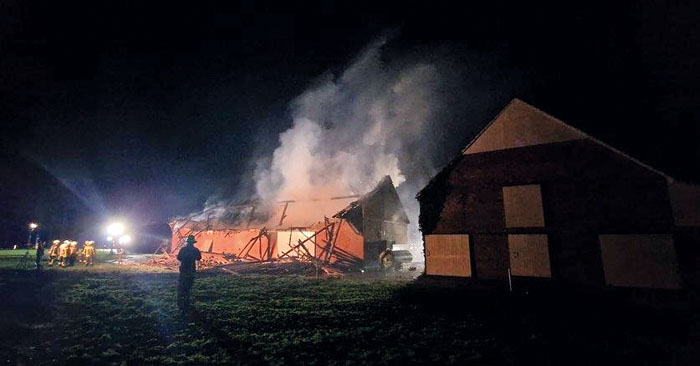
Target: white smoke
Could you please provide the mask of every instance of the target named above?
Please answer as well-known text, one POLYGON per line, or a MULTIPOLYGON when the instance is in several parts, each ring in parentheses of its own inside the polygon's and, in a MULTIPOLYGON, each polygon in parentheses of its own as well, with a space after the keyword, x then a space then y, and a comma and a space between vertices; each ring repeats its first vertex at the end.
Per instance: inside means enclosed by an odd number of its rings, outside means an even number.
POLYGON ((443 83, 437 66, 429 62, 407 60, 403 58, 389 62, 382 60, 384 39, 366 48, 349 67, 336 77, 330 73, 291 102, 292 127, 279 136, 279 146, 274 152, 272 159, 258 165, 256 176, 256 192, 264 201, 302 200, 365 193, 373 188, 385 175, 389 175, 397 186, 412 223, 411 240, 421 242, 417 228, 418 205, 414 198, 416 193, 435 172, 430 153, 431 137, 439 127, 435 117, 440 107, 439 91, 443 83))

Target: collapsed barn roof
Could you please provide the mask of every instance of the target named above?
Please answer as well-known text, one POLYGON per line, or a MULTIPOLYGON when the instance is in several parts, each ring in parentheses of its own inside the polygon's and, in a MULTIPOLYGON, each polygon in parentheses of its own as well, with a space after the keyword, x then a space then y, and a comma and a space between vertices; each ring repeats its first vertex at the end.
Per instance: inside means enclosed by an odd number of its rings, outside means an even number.
POLYGON ((385 176, 372 190, 362 195, 349 195, 300 201, 294 200, 279 201, 272 204, 268 204, 255 200, 244 202, 234 202, 213 206, 187 216, 173 218, 170 222, 171 228, 176 229, 184 227, 195 228, 202 230, 241 230, 254 229, 283 230, 310 227, 331 217, 342 218, 349 218, 368 201, 380 197, 387 206, 386 212, 378 213, 390 220, 403 222, 408 224, 409 220, 401 204, 390 176, 385 176), (389 199, 384 198, 388 193, 389 199))

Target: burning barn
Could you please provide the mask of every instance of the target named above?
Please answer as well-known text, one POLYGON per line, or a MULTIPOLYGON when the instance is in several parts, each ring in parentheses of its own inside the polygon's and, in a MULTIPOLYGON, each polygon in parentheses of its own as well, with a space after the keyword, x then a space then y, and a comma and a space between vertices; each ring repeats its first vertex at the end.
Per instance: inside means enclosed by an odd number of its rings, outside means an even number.
POLYGON ((404 244, 408 242, 407 233, 409 221, 390 177, 386 176, 373 190, 361 196, 355 195, 304 201, 283 201, 268 205, 257 202, 219 206, 191 215, 171 220, 170 224, 172 231, 171 252, 176 252, 183 244, 187 235, 194 235, 197 241, 196 245, 202 252, 224 254, 241 260, 258 261, 270 261, 283 258, 294 258, 318 261, 345 267, 371 267, 379 264, 380 255, 385 262, 393 261, 393 254, 386 252, 395 244, 404 244))
POLYGON ((679 275, 694 273, 700 236, 700 187, 681 183, 531 106, 517 99, 511 102, 473 141, 418 194, 421 228, 424 238, 426 275, 469 277, 476 279, 506 281, 510 272, 516 278, 551 278, 579 284, 653 288, 678 288, 690 278, 679 275))

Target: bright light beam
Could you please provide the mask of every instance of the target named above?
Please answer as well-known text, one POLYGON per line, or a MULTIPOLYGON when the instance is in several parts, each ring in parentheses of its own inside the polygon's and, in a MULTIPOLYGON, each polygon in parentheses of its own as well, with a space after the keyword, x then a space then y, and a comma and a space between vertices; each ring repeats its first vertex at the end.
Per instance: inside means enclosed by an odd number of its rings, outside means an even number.
POLYGON ((119 223, 111 223, 107 228, 107 232, 110 236, 115 237, 119 236, 124 233, 125 228, 123 224, 119 223))

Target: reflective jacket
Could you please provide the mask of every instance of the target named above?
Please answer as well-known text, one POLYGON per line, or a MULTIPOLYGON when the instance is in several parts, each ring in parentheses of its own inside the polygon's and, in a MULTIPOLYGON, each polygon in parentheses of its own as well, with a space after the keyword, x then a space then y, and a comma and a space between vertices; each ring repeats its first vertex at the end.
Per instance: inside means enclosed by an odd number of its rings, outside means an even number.
POLYGON ((68 256, 69 244, 61 244, 59 248, 59 256, 62 257, 66 257, 68 256))
POLYGON ((87 257, 92 256, 94 255, 95 251, 94 247, 91 245, 86 245, 83 249, 83 255, 87 257))
POLYGON ((58 256, 59 250, 59 246, 58 244, 54 244, 50 247, 49 252, 49 256, 56 257, 54 256, 58 256))

